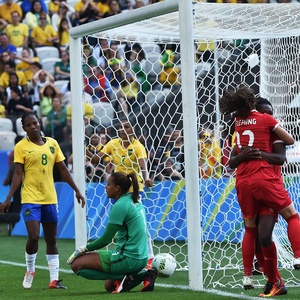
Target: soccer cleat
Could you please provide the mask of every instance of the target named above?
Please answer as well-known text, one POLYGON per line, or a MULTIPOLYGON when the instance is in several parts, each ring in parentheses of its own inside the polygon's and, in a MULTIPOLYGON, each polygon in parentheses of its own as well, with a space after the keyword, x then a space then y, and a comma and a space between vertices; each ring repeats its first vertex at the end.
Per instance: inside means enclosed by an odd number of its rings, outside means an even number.
POLYGON ((32 286, 33 281, 35 273, 35 272, 26 271, 23 282, 23 287, 26 289, 30 289, 32 286))
POLYGON ((295 270, 300 270, 300 258, 294 258, 293 265, 295 270))
POLYGON ((133 280, 131 275, 125 275, 123 279, 121 280, 117 280, 114 282, 115 286, 115 290, 112 293, 114 294, 121 293, 126 286, 133 280))
POLYGON ((52 280, 54 281, 50 282, 49 287, 49 289, 67 289, 67 287, 62 285, 61 282, 63 280, 52 280))
POLYGON ((252 276, 244 276, 243 279, 243 286, 245 290, 254 289, 254 285, 252 276))
POLYGON ((259 294, 259 297, 268 298, 281 295, 286 295, 288 291, 284 285, 282 285, 280 280, 278 280, 277 283, 273 283, 269 282, 265 285, 263 293, 259 294))
POLYGON ((148 270, 145 276, 144 281, 144 285, 142 289, 141 288, 141 292, 153 291, 154 290, 154 286, 157 275, 157 272, 151 269, 149 270, 148 270))
POLYGON ((147 269, 149 270, 152 269, 152 262, 154 258, 150 258, 147 263, 146 268, 147 269))

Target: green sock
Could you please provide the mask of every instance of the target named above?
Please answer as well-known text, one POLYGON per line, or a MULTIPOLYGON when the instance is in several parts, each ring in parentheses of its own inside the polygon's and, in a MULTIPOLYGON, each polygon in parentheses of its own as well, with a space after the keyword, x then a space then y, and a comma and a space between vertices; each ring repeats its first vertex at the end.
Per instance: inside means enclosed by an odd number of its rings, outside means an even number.
POLYGON ((148 270, 143 269, 143 270, 138 273, 132 275, 133 279, 130 283, 123 288, 122 292, 125 292, 130 290, 134 288, 140 284, 144 279, 145 275, 146 274, 148 270))
POLYGON ((76 275, 83 277, 87 279, 94 280, 99 280, 114 279, 119 280, 117 279, 121 279, 126 275, 124 274, 115 274, 107 273, 102 271, 87 269, 82 269, 77 272, 76 275))

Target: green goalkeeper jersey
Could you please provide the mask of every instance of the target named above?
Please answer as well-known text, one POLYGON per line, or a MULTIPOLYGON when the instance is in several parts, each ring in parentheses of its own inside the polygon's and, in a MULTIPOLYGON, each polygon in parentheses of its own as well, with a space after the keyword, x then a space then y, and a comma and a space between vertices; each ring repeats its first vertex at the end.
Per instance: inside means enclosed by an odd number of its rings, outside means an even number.
POLYGON ((117 234, 116 250, 121 253, 128 257, 139 259, 143 259, 148 257, 147 234, 147 228, 146 224, 145 211, 143 206, 140 202, 136 203, 133 202, 131 194, 130 193, 120 197, 116 202, 112 208, 109 217, 108 224, 122 225, 117 234))

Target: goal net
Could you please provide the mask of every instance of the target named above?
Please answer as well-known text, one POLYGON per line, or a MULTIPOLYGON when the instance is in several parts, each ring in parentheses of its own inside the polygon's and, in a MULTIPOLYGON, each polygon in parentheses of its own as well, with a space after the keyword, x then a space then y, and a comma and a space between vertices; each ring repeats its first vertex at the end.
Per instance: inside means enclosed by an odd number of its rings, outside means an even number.
MULTIPOLYGON (((113 163, 108 159, 97 166, 83 165, 85 145, 95 147, 117 137, 121 121, 127 118, 133 126, 136 138, 144 144, 148 155, 148 167, 150 176, 155 182, 154 187, 145 190, 146 196, 144 201, 149 229, 153 243, 154 253, 170 252, 177 258, 177 271, 169 281, 181 285, 190 285, 193 289, 242 287, 243 267, 241 257, 241 242, 244 232, 241 214, 236 198, 234 172, 228 166, 228 157, 232 145, 229 122, 218 113, 218 102, 224 90, 243 82, 254 89, 255 93, 270 100, 274 108, 274 114, 291 132, 296 140, 300 140, 298 118, 299 98, 300 4, 216 4, 192 2, 191 21, 188 15, 184 16, 184 6, 191 3, 176 0, 164 2, 71 29, 71 56, 73 108, 73 120, 74 176, 79 185, 87 189, 87 213, 76 212, 77 240, 95 239, 104 232, 111 205, 104 190, 106 175, 113 170, 113 163), (94 117, 81 121, 83 100, 93 108, 94 117), (188 272, 196 265, 204 276, 188 272), (190 41, 182 29, 190 30, 190 41), (200 249, 195 249, 195 241, 199 241, 200 249), (184 74, 192 75, 188 83, 184 74), (86 222, 86 229, 79 221, 86 222), (193 135, 195 127, 198 134, 193 135), (191 279, 195 284, 191 286, 191 279)), ((273 233, 278 250, 280 271, 286 284, 299 284, 299 280, 294 273, 292 267, 293 256, 287 237, 285 221, 280 218, 273 233)), ((288 150, 288 162, 283 168, 285 184, 298 211, 299 180, 296 173, 299 156, 299 141, 288 150)), ((266 279, 260 275, 254 277, 256 285, 264 285, 266 279)))

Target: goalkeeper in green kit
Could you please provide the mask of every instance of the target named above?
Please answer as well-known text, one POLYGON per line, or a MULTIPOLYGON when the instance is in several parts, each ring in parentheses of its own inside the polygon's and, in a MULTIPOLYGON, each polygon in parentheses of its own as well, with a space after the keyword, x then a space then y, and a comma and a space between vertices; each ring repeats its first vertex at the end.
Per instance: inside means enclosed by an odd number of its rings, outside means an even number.
POLYGON ((106 188, 106 192, 108 197, 116 201, 111 210, 107 226, 103 235, 94 241, 84 246, 82 246, 71 255, 67 262, 71 267, 75 274, 91 280, 105 280, 105 288, 108 292, 117 293, 128 291, 134 288, 142 282, 145 282, 141 292, 153 291, 156 277, 156 271, 144 269, 148 259, 147 236, 147 227, 144 207, 139 201, 139 187, 137 178, 134 173, 128 174, 121 172, 116 172, 109 177, 106 188), (117 235, 116 249, 111 250, 98 250, 110 244, 116 233, 117 235), (132 186, 133 192, 128 192, 132 186))

